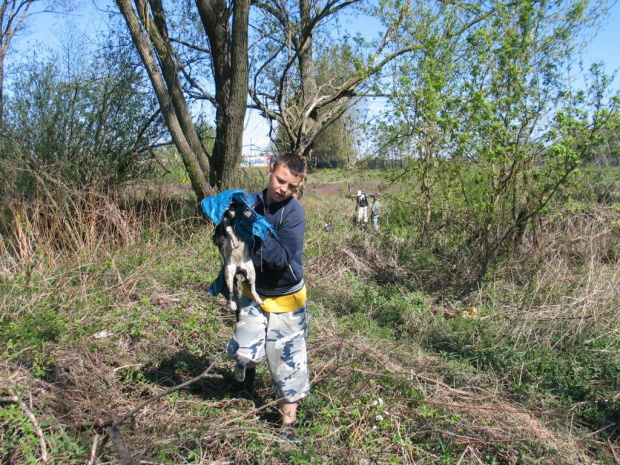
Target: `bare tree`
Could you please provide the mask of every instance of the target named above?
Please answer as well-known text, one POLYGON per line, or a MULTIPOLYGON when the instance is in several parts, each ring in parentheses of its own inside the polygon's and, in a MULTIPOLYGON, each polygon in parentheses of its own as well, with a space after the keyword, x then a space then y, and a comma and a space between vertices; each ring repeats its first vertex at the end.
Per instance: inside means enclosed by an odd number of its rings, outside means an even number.
POLYGON ((487 4, 480 2, 473 5, 466 2, 431 2, 432 15, 419 15, 416 10, 430 2, 388 1, 370 5, 362 0, 294 0, 278 2, 271 0, 257 0, 256 5, 263 14, 257 22, 261 42, 257 47, 250 92, 254 108, 272 123, 284 128, 290 143, 290 150, 308 155, 318 134, 350 108, 359 98, 388 96, 382 74, 387 72, 390 64, 405 56, 419 51, 422 45, 421 38, 432 24, 449 13, 461 12, 468 20, 447 32, 445 39, 463 34, 476 24, 491 17, 496 10, 512 5, 510 1, 487 4), (351 44, 350 66, 344 66, 326 82, 318 83, 315 69, 316 57, 315 46, 317 37, 321 37, 318 43, 325 47, 351 44), (376 40, 369 40, 361 35, 355 35, 339 26, 339 21, 347 21, 353 14, 375 22, 378 35, 376 40))
POLYGON ((263 40, 271 44, 263 48, 268 51, 256 65, 250 92, 254 108, 260 111, 270 122, 274 122, 284 128, 291 145, 289 149, 308 156, 315 140, 322 130, 345 113, 356 97, 362 97, 361 88, 380 72, 383 67, 399 56, 415 49, 415 45, 408 45, 389 51, 387 47, 410 13, 411 2, 395 7, 392 16, 381 40, 377 42, 364 63, 351 53, 351 67, 345 67, 324 83, 318 84, 315 66, 314 37, 325 22, 330 21, 346 8, 350 9, 361 2, 360 0, 329 0, 321 4, 312 4, 307 0, 297 0, 297 3, 283 3, 267 1, 255 3, 264 14, 263 21, 259 28, 272 31, 280 30, 279 34, 264 33, 263 40))
POLYGON ((40 0, 0 0, 0 23, 1 27, 0 32, 0 127, 3 123, 4 111, 4 69, 5 59, 9 50, 12 40, 17 32, 22 28, 32 6, 35 3, 40 0))
MULTIPOLYGON (((214 187, 231 186, 235 183, 241 158, 243 123, 248 104, 284 132, 289 143, 287 149, 308 156, 319 134, 348 110, 358 99, 380 91, 371 88, 389 63, 421 47, 415 37, 416 27, 434 18, 416 18, 412 0, 405 2, 393 1, 362 11, 362 0, 292 0, 288 1, 260 0, 253 3, 256 13, 252 20, 253 46, 249 49, 250 0, 197 0, 177 4, 176 12, 186 13, 175 21, 167 21, 162 0, 116 0, 152 82, 174 141, 180 151, 197 195, 202 196, 214 187), (327 79, 319 78, 316 68, 316 59, 328 51, 337 19, 344 10, 353 12, 356 7, 361 15, 378 17, 384 32, 377 41, 365 42, 364 47, 350 52, 348 63, 327 79), (191 115, 189 100, 210 102, 215 108, 215 138, 212 153, 208 154, 201 142, 191 115), (252 64, 252 83, 248 84, 250 51, 254 52, 252 64), (410 40, 402 40, 407 33, 410 40)), ((437 15, 442 14, 443 3, 437 3, 437 15)), ((354 44, 361 42, 356 38, 344 37, 354 44)), ((487 8, 480 16, 490 13, 487 8)))
POLYGON ((250 0, 238 0, 230 2, 226 0, 195 0, 210 46, 214 73, 216 116, 216 137, 213 152, 213 172, 217 175, 211 180, 230 186, 236 181, 237 169, 241 161, 243 125, 246 112, 248 81, 248 32, 250 0))
POLYGON ((209 163, 206 153, 200 141, 178 78, 176 60, 168 36, 166 20, 161 3, 157 1, 147 2, 143 0, 135 0, 135 10, 129 0, 115 0, 128 27, 134 44, 142 60, 154 89, 172 138, 180 153, 195 193, 200 199, 212 192, 208 181, 209 163))
POLYGON ((212 193, 213 189, 233 185, 237 175, 236 167, 240 164, 244 121, 246 108, 248 72, 247 57, 249 0, 230 2, 223 0, 196 0, 195 5, 199 14, 209 47, 203 48, 171 36, 165 11, 161 0, 134 0, 134 8, 129 0, 115 0, 130 31, 133 42, 146 68, 174 142, 180 152, 196 195, 201 198, 212 193), (201 141, 191 114, 184 82, 197 93, 193 95, 215 104, 216 114, 216 136, 212 153, 208 154, 201 141), (212 64, 214 83, 214 95, 210 94, 197 84, 191 74, 191 63, 182 61, 175 44, 207 56, 212 64))

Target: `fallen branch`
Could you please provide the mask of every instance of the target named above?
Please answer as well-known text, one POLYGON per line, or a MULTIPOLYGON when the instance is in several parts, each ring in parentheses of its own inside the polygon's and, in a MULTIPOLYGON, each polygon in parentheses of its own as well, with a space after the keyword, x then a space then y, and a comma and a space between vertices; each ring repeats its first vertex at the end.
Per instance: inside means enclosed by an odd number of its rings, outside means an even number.
POLYGON ((93 440, 93 443, 89 457, 89 459, 86 464, 87 465, 94 465, 96 460, 96 453, 98 444, 99 436, 96 434, 93 440))
POLYGON ((173 387, 161 393, 155 395, 147 399, 128 412, 107 425, 115 429, 128 419, 146 406, 155 401, 170 394, 186 387, 196 382, 206 378, 222 378, 222 375, 218 375, 208 374, 219 360, 219 356, 204 372, 194 378, 173 387))
POLYGON ((118 458, 122 464, 126 465, 130 465, 131 461, 128 450, 122 439, 120 432, 117 428, 113 428, 112 426, 107 426, 105 430, 107 437, 102 444, 102 446, 105 445, 106 439, 109 438, 111 439, 116 451, 118 458))
MULTIPOLYGON (((433 401, 426 399, 415 399, 396 397, 389 397, 388 399, 398 400, 407 402, 425 404, 443 407, 465 410, 472 410, 487 411, 502 412, 518 414, 526 414, 531 413, 526 410, 522 410, 513 408, 500 408, 496 406, 469 405, 447 402, 433 401)), ((402 407, 408 410, 412 410, 406 407, 402 407)))
POLYGON ((610 447, 612 453, 615 460, 616 464, 620 464, 620 459, 616 453, 614 447, 614 445, 612 444, 610 439, 608 437, 607 441, 610 447))
POLYGON ((221 359, 221 353, 211 364, 210 366, 199 375, 185 382, 168 389, 149 398, 139 404, 128 412, 112 421, 106 422, 104 428, 107 436, 103 440, 100 446, 103 449, 108 439, 112 439, 119 458, 122 463, 127 464, 131 463, 128 450, 124 443, 120 432, 118 428, 129 418, 133 416, 149 404, 161 398, 171 394, 203 379, 208 378, 222 378, 222 375, 209 373, 213 368, 221 359))
POLYGON ((357 264, 367 269, 371 269, 373 268, 371 264, 354 253, 343 247, 342 250, 345 254, 351 258, 357 264))
MULTIPOLYGON (((414 377, 425 382, 439 386, 464 396, 471 397, 471 394, 454 388, 437 379, 429 378, 405 369, 389 360, 389 356, 378 351, 377 351, 375 347, 368 345, 360 346, 355 342, 351 342, 351 345, 368 357, 378 363, 391 374, 396 374, 408 377, 414 377)), ((380 377, 385 377, 385 374, 373 372, 368 370, 356 369, 354 371, 364 374, 380 377)))
POLYGON ((8 390, 11 395, 11 399, 14 399, 14 402, 18 403, 26 415, 31 421, 34 427, 34 431, 36 435, 39 439, 41 452, 41 460, 46 464, 49 460, 45 439, 43 433, 35 416, 25 403, 17 396, 15 392, 10 389, 8 390))

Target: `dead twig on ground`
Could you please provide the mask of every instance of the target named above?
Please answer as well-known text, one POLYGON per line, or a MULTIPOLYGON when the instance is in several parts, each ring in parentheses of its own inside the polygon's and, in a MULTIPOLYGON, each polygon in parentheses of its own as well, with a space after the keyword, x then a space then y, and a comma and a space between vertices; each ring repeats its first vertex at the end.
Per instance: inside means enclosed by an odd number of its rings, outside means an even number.
POLYGON ((609 438, 608 437, 607 441, 610 448, 613 456, 615 460, 616 464, 620 464, 620 459, 616 453, 615 449, 609 438))
POLYGON ((46 443, 43 433, 39 425, 37 418, 24 402, 19 398, 13 390, 9 389, 9 392, 12 398, 17 399, 14 401, 19 404, 23 411, 33 424, 35 434, 39 439, 40 446, 41 452, 41 460, 46 464, 49 460, 46 443))
POLYGON ((89 459, 86 464, 87 465, 94 465, 96 460, 96 454, 98 446, 99 437, 100 436, 96 434, 93 440, 93 444, 89 455, 89 459))

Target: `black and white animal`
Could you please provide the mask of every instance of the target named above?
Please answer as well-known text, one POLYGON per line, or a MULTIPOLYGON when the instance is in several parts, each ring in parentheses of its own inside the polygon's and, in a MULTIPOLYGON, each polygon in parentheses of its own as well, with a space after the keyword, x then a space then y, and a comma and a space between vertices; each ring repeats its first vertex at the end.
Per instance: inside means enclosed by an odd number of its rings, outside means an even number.
MULTIPOLYGON (((235 300, 235 278, 238 273, 242 273, 249 286, 252 297, 259 305, 263 302, 256 291, 255 286, 256 276, 254 266, 250 257, 250 251, 252 246, 241 239, 234 231, 233 224, 236 212, 236 202, 232 201, 221 221, 215 228, 212 239, 219 250, 224 262, 224 280, 229 292, 229 301, 231 310, 237 310, 237 304, 235 300)), ((252 213, 245 209, 244 214, 249 215, 252 213)))

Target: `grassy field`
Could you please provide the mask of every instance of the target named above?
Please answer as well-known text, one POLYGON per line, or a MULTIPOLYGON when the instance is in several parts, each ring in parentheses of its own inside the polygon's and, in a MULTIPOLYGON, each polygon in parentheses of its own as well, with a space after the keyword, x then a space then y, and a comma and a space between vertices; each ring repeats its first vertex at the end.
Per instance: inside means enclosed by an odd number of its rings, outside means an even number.
MULTIPOLYGON (((477 291, 456 297, 441 264, 392 229, 388 214, 379 234, 353 226, 353 203, 339 188, 334 195, 319 195, 308 189, 302 200, 308 216, 304 265, 309 288, 311 395, 301 403, 296 444, 275 435, 276 404, 265 365, 259 366, 254 390, 236 392, 224 347, 231 334, 235 317, 206 290, 219 271, 220 259, 210 239, 211 227, 195 217, 182 196, 173 201, 165 189, 135 209, 120 211, 115 202, 102 198, 84 199, 84 217, 58 217, 58 224, 41 224, 25 209, 13 205, 14 241, 0 252, 0 462, 10 464, 198 463, 263 464, 609 464, 620 463, 620 266, 618 253, 620 212, 613 204, 568 212, 545 226, 535 245, 527 243, 519 255, 507 259, 477 291)), ((310 185, 335 181, 310 175, 310 185)), ((381 180, 353 178, 350 185, 381 180)), ((389 213, 390 198, 382 201, 389 213)))

